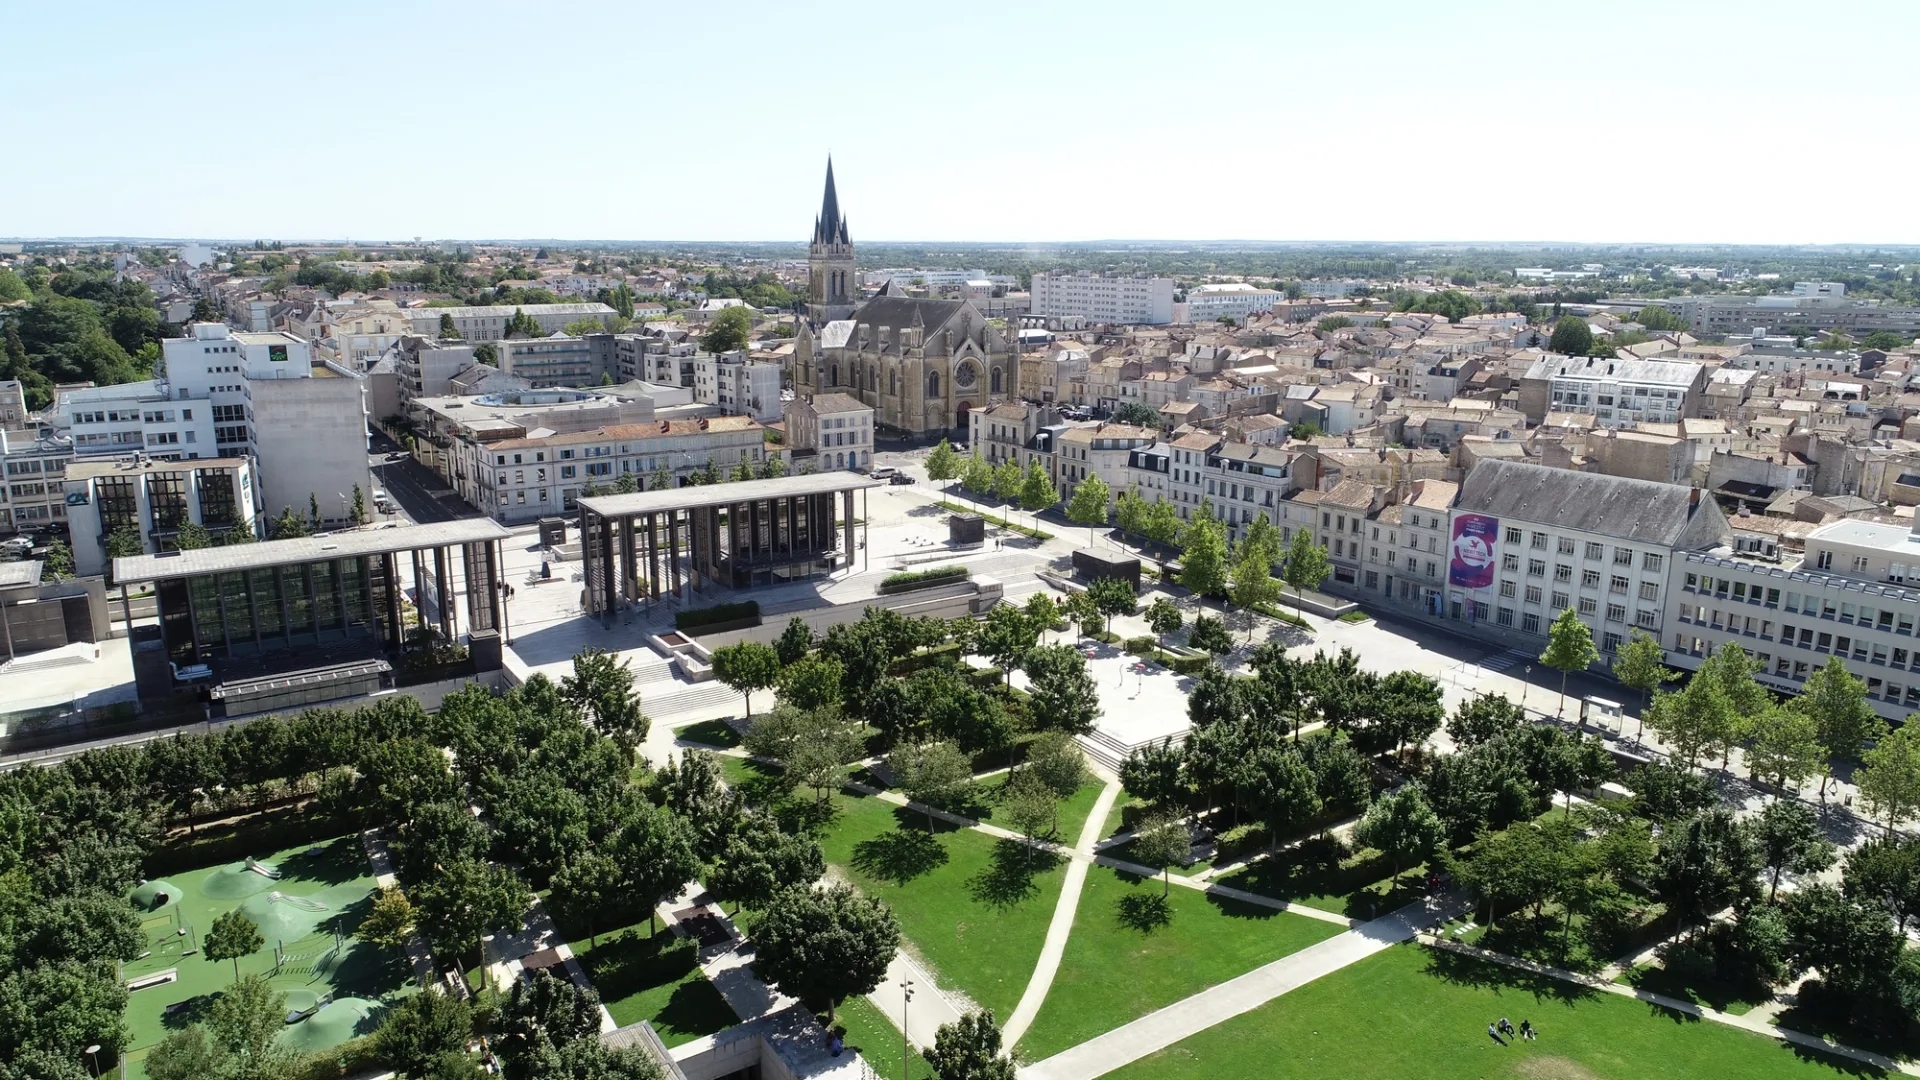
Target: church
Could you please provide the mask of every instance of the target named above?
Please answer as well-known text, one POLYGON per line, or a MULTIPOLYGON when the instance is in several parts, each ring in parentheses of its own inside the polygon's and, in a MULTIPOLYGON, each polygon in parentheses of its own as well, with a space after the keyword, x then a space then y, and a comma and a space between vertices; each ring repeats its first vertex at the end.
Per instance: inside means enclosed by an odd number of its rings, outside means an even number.
POLYGON ((897 436, 932 440, 958 432, 964 437, 970 411, 1016 397, 1017 354, 1010 344, 1013 332, 995 326, 968 300, 921 299, 897 294, 890 285, 862 303, 847 220, 840 209, 829 159, 823 201, 810 244, 807 309, 796 336, 791 381, 795 393, 807 398, 826 393, 844 393, 874 409, 876 426, 897 436))

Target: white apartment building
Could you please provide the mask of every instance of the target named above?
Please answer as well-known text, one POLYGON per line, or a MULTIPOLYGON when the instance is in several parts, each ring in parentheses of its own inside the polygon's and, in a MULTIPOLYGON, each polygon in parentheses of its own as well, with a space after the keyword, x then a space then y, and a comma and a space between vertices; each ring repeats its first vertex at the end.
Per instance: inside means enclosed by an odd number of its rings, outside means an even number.
POLYGON ((1285 297, 1282 292, 1262 288, 1243 282, 1199 285, 1187 293, 1185 322, 1197 324, 1212 323, 1224 318, 1229 318, 1243 324, 1251 314, 1268 312, 1285 297))
POLYGON ((720 355, 700 353, 694 357, 693 399, 696 403, 717 406, 723 414, 748 416, 763 423, 779 420, 782 416, 781 369, 778 364, 752 361, 739 353, 720 355))
POLYGON ((139 534, 147 552, 171 550, 181 525, 200 524, 217 538, 232 531, 255 532, 257 515, 251 462, 245 458, 205 458, 191 462, 158 460, 141 455, 107 460, 83 461, 69 467, 66 481, 70 539, 77 574, 100 574, 107 568, 106 537, 122 528, 139 534))
POLYGON ((872 465, 874 410, 850 395, 839 393, 814 394, 810 399, 798 398, 785 404, 786 443, 794 455, 791 467, 803 468, 810 454, 817 471, 870 469, 872 465))
POLYGON ((1549 354, 1530 366, 1523 381, 1546 386, 1546 411, 1591 414, 1602 427, 1619 427, 1642 423, 1676 423, 1683 418, 1697 416, 1699 401, 1705 385, 1705 365, 1689 361, 1652 360, 1562 356, 1549 354))
POLYGON ((609 324, 616 314, 610 306, 598 303, 563 303, 559 304, 468 306, 454 307, 424 307, 408 309, 412 333, 432 337, 440 333, 442 317, 449 317, 463 340, 469 342, 499 341, 505 337, 507 325, 517 310, 531 318, 545 334, 560 332, 568 324, 584 319, 596 319, 609 324))
POLYGON ((1712 498, 1702 498, 1700 489, 1498 460, 1480 462, 1467 478, 1450 510, 1449 570, 1442 616, 1470 626, 1475 634, 1538 651, 1554 618, 1571 607, 1588 627, 1603 658, 1609 659, 1635 628, 1664 641, 1672 566, 1685 552, 1711 550, 1729 533, 1727 520, 1712 498))
POLYGON ((77 458, 140 451, 164 461, 246 457, 255 463, 259 507, 273 513, 285 506, 308 508, 311 498, 321 502, 323 523, 344 523, 349 513, 338 496, 358 485, 364 493, 373 490, 367 458, 366 379, 341 366, 314 362, 309 343, 288 333, 235 331, 221 323, 193 323, 187 337, 162 341, 163 365, 159 378, 142 382, 66 391, 56 401, 54 427, 71 442, 77 458))
POLYGON ((1287 500, 1299 487, 1294 466, 1299 455, 1271 446, 1227 442, 1211 432, 1194 432, 1170 442, 1167 490, 1183 522, 1190 520, 1204 502, 1211 502, 1214 516, 1226 525, 1230 540, 1239 539, 1245 526, 1263 514, 1278 528, 1286 521, 1287 500))
POLYGON ((863 272, 861 279, 864 286, 877 289, 890 283, 898 288, 920 285, 936 290, 958 288, 970 281, 985 281, 994 287, 1011 288, 1017 286, 1017 280, 1010 275, 990 274, 980 269, 928 269, 891 268, 863 272))
POLYGON ((64 495, 65 470, 74 458, 70 439, 38 437, 34 432, 0 428, 0 461, 4 466, 4 483, 0 485, 0 531, 13 532, 66 523, 67 517, 64 495))
POLYGON ((1821 526, 1806 536, 1804 556, 1784 555, 1772 544, 1723 544, 1710 550, 1685 552, 1675 564, 1669 586, 1667 663, 1690 670, 1728 641, 1737 642, 1762 665, 1755 678, 1770 688, 1787 695, 1799 694, 1807 677, 1837 656, 1867 686, 1868 699, 1882 717, 1904 722, 1920 705, 1920 535, 1902 526, 1848 518, 1821 526))
POLYGON ((1032 275, 1030 314, 1037 317, 1052 318, 1081 317, 1092 323, 1161 325, 1174 322, 1173 281, 1168 278, 1094 274, 1086 272, 1052 272, 1032 275))
POLYGON ((1846 293, 1845 283, 1835 282, 1795 282, 1792 291, 1793 296, 1806 297, 1844 297, 1846 293))
MULTIPOLYGON (((1059 434, 1053 473, 1062 500, 1070 500, 1075 488, 1090 476, 1098 475, 1109 487, 1109 509, 1113 507, 1119 495, 1133 481, 1129 473, 1134 461, 1133 455, 1154 445, 1160 433, 1150 429, 1126 424, 1097 424, 1067 428, 1059 434)), ((1148 489, 1141 492, 1143 498, 1153 499, 1148 489)))

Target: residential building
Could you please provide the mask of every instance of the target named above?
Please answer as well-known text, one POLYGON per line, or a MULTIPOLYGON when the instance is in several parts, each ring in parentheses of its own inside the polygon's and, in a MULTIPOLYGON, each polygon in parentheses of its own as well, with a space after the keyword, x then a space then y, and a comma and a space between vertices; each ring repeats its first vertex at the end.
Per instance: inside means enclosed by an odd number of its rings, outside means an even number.
POLYGON ((408 309, 412 333, 434 338, 440 334, 444 319, 451 319, 455 330, 465 342, 501 341, 506 337, 508 324, 517 311, 533 320, 545 335, 562 331, 568 324, 587 319, 596 319, 610 326, 616 313, 610 306, 598 303, 562 303, 557 304, 426 307, 408 309))
POLYGON ((719 355, 700 353, 694 357, 693 397, 697 403, 716 406, 723 414, 748 416, 763 423, 777 422, 782 416, 781 369, 778 364, 750 360, 742 353, 719 355))
POLYGON ((500 341, 496 345, 499 370, 525 379, 533 388, 577 388, 594 386, 619 377, 613 349, 614 337, 609 334, 591 334, 577 337, 557 334, 548 337, 500 341))
POLYGON ((818 394, 809 399, 796 399, 785 404, 786 443, 792 454, 790 469, 803 472, 811 461, 814 471, 846 469, 867 470, 871 468, 874 436, 874 410, 853 397, 843 394, 818 394))
POLYGON ((1188 293, 1184 308, 1186 317, 1180 321, 1198 324, 1210 323, 1229 318, 1243 325, 1252 314, 1269 312, 1275 303, 1283 299, 1283 293, 1242 282, 1200 285, 1188 293))
POLYGON ((1169 278, 1062 271, 1034 274, 1032 278, 1030 310, 1033 315, 1045 318, 1080 317, 1092 324, 1135 324, 1160 325, 1174 321, 1174 281, 1169 278))
POLYGON ((1814 334, 1838 331, 1860 339, 1882 329, 1909 336, 1920 334, 1920 306, 1898 306, 1829 295, 1767 296, 1721 295, 1677 297, 1653 301, 1685 319, 1695 334, 1746 336, 1756 328, 1814 334))
POLYGON ((0 428, 0 464, 4 469, 4 484, 0 484, 0 531, 13 532, 42 529, 67 523, 64 489, 65 470, 75 457, 70 438, 40 436, 32 431, 0 428))
MULTIPOLYGON (((1102 423, 1090 425, 1067 427, 1057 432, 1054 479, 1062 499, 1071 499, 1074 489, 1090 476, 1097 475, 1109 487, 1109 508, 1133 480, 1129 473, 1135 462, 1134 454, 1155 445, 1159 433, 1147 428, 1124 424, 1102 423)), ((1144 490, 1142 498, 1152 498, 1144 490)))
POLYGON ((1588 627, 1601 656, 1609 659, 1635 628, 1664 640, 1670 572, 1683 553, 1712 550, 1729 534, 1728 521, 1715 502, 1694 488, 1503 461, 1484 461, 1469 474, 1451 508, 1449 571, 1444 617, 1470 626, 1475 634, 1538 651, 1554 618, 1571 607, 1588 627))
POLYGON ((146 553, 174 550, 179 529, 188 522, 202 526, 217 538, 230 531, 256 532, 257 511, 252 464, 247 458, 205 458, 190 462, 152 459, 143 454, 110 460, 79 461, 67 467, 65 480, 70 542, 78 575, 102 574, 107 566, 107 538, 116 532, 127 531, 137 534, 146 553))
POLYGON ((1689 361, 1573 357, 1549 354, 1533 363, 1522 378, 1519 406, 1529 419, 1540 423, 1548 411, 1592 414, 1602 427, 1617 427, 1643 423, 1676 423, 1683 418, 1698 416, 1706 378, 1705 365, 1689 361))

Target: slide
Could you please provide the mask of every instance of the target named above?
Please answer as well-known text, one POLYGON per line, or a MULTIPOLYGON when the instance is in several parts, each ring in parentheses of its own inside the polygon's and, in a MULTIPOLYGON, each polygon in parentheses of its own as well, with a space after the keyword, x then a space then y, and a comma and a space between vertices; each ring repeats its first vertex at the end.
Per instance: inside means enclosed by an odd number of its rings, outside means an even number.
POLYGON ((246 869, 259 874, 270 879, 277 880, 283 876, 282 872, 273 867, 248 857, 245 861, 246 869))

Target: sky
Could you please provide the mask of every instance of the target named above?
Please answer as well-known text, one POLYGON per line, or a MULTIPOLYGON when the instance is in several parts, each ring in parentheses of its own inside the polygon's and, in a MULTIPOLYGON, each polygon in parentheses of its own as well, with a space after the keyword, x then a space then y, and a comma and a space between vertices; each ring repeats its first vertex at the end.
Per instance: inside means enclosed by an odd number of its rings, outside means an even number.
POLYGON ((1129 3, 973 2, 962 4, 411 2, 245 3, 0 0, 0 62, 12 104, 0 114, 0 236, 135 236, 308 239, 807 240, 830 153, 854 241, 1385 240, 1891 244, 1920 242, 1910 49, 1920 38, 1920 4, 1910 0, 1611 0, 1129 3))

